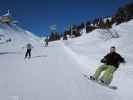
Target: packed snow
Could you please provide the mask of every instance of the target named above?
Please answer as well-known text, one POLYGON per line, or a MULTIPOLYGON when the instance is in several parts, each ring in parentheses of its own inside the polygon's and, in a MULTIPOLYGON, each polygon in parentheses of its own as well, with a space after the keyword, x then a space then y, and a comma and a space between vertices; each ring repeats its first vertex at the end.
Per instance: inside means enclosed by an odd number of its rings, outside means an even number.
POLYGON ((56 41, 57 42, 51 42, 47 48, 45 45, 39 41, 39 38, 35 36, 31 33, 17 26, 11 26, 0 24, 0 34, 1 38, 0 43, 0 80, 1 78, 0 85, 0 100, 131 100, 133 97, 132 93, 133 75, 132 61, 133 59, 132 54, 133 48, 132 43, 133 45, 133 33, 132 35, 133 30, 132 25, 133 27, 133 20, 130 21, 117 26, 113 25, 113 29, 103 30, 97 29, 90 33, 86 34, 83 33, 81 37, 73 39, 56 41), (82 74, 86 74, 90 75, 93 74, 96 68, 101 65, 100 60, 109 50, 110 46, 116 46, 118 51, 126 60, 127 64, 121 64, 119 69, 115 72, 114 78, 111 85, 117 86, 119 88, 116 90, 112 90, 108 88, 99 85, 86 79, 82 74), (25 48, 23 48, 29 41, 33 46, 31 59, 24 59, 25 52, 25 48), (5 41, 10 38, 13 40, 10 43, 5 41))

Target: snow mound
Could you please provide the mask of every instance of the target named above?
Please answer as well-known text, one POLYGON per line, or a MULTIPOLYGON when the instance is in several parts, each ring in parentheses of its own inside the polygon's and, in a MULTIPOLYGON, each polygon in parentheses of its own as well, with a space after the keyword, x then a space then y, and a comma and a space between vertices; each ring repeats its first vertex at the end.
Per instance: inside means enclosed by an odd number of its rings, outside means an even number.
POLYGON ((30 32, 22 28, 15 24, 8 24, 0 23, 0 44, 1 48, 0 49, 3 50, 6 48, 6 49, 9 48, 9 49, 18 48, 23 46, 28 43, 32 43, 35 44, 39 42, 40 38, 36 36, 30 32))

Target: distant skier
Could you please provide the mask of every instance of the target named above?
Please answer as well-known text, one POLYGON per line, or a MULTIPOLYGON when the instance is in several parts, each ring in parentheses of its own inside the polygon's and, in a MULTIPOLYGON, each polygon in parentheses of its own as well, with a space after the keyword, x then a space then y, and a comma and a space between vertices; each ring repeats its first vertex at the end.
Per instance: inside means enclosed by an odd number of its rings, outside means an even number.
POLYGON ((45 47, 49 46, 48 45, 49 40, 48 37, 45 39, 45 47))
POLYGON ((89 77, 91 78, 89 79, 99 81, 105 85, 109 85, 111 82, 113 78, 113 74, 118 68, 120 63, 125 63, 125 61, 123 57, 121 57, 117 52, 116 54, 116 49, 113 45, 110 49, 110 54, 109 52, 106 56, 105 55, 103 59, 101 59, 101 62, 104 63, 103 65, 96 69, 96 71, 94 75, 89 77), (100 76, 103 71, 105 71, 100 79, 99 78, 100 76))
POLYGON ((31 51, 33 47, 32 44, 28 43, 26 46, 27 50, 25 56, 26 59, 28 57, 31 58, 31 51))
POLYGON ((66 33, 65 35, 64 33, 63 40, 68 40, 66 33))

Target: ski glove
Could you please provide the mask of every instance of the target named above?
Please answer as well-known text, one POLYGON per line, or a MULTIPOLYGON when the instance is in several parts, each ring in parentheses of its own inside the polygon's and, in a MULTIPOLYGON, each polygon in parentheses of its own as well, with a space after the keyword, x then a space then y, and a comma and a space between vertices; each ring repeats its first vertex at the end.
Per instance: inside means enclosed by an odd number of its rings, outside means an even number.
POLYGON ((102 63, 106 63, 106 59, 104 58, 102 59, 101 60, 102 63))

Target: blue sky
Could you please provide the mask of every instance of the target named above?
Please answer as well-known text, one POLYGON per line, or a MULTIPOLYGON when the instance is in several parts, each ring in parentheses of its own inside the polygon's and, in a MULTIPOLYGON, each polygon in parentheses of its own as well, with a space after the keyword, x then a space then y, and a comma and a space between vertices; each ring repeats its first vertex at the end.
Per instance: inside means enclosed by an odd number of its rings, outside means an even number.
POLYGON ((18 20, 23 27, 36 34, 37 35, 42 36, 49 33, 49 26, 55 24, 57 25, 57 31, 63 32, 64 28, 68 26, 70 24, 80 24, 80 22, 85 21, 92 20, 97 17, 104 16, 112 15, 119 7, 133 1, 133 0, 1 0, 0 3, 0 15, 4 14, 9 9, 11 12, 14 19, 18 20))

